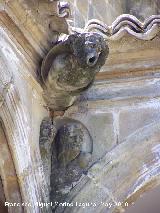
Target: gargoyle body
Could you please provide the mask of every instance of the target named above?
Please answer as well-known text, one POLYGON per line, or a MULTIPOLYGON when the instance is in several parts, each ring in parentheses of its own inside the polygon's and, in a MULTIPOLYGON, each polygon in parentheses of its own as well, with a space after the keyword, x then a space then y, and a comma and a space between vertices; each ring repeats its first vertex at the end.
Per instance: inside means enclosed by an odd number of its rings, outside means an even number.
POLYGON ((42 63, 41 70, 42 85, 44 89, 44 98, 49 108, 55 111, 58 110, 64 110, 73 104, 75 100, 77 95, 86 90, 93 82, 96 74, 104 64, 109 52, 108 47, 102 36, 96 33, 84 33, 80 34, 74 34, 69 36, 67 40, 61 42, 52 48, 49 52, 45 58, 42 63))
MULTIPOLYGON (((41 71, 41 78, 44 91, 44 98, 48 107, 52 111, 59 111, 64 110, 73 104, 77 96, 91 86, 94 80, 96 74, 104 64, 109 52, 108 47, 102 36, 96 33, 83 33, 81 34, 74 34, 69 36, 66 40, 61 42, 52 48, 42 62, 41 71)), ((82 175, 86 172, 90 165, 93 146, 92 138, 87 128, 79 121, 70 118, 60 117, 54 117, 54 119, 43 120, 41 124, 40 133, 40 150, 47 183, 48 183, 50 191, 50 199, 55 205, 53 208, 53 212, 59 211, 58 203, 64 201, 74 186, 80 179, 82 175)))

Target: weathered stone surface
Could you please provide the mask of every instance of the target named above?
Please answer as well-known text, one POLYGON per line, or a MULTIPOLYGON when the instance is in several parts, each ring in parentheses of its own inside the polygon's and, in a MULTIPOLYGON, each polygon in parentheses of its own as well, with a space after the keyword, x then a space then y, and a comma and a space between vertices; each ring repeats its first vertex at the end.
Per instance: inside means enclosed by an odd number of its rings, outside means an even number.
MULTIPOLYGON (((1 84, 0 85, 0 100, 1 106, 0 113, 0 117, 4 124, 9 145, 12 155, 12 161, 7 165, 9 170, 13 162, 17 175, 17 179, 9 182, 8 187, 6 183, 13 177, 4 177, 5 189, 5 195, 8 201, 29 203, 24 208, 24 212, 51 212, 49 207, 40 208, 37 204, 37 202, 49 202, 48 186, 46 182, 42 163, 39 150, 39 129, 41 121, 48 113, 46 109, 44 108, 45 104, 42 97, 42 89, 37 80, 37 72, 40 63, 47 50, 53 45, 52 43, 57 42, 57 35, 61 32, 67 32, 68 28, 65 19, 57 17, 57 2, 50 3, 50 7, 46 4, 42 6, 44 2, 40 1, 37 7, 37 1, 13 1, 0 1, 0 35, 0 65, 1 72, 0 77, 1 84), (18 190, 16 183, 18 178, 18 186, 21 192, 22 200, 19 201, 17 196, 18 190)), ((10 212, 18 212, 22 208, 12 207, 10 212)))
MULTIPOLYGON (((13 167, 15 167, 18 183, 23 201, 31 204, 28 206, 24 207, 25 211, 30 212, 35 212, 39 213, 39 207, 35 204, 40 200, 47 201, 47 190, 40 156, 39 149, 39 128, 42 118, 48 114, 43 107, 44 103, 41 97, 42 89, 35 79, 35 77, 30 73, 34 73, 33 67, 34 61, 30 64, 27 57, 25 57, 15 40, 11 40, 4 29, 1 26, 0 33, 0 59, 1 57, 0 76, 1 82, 0 86, 1 96, 1 102, 0 117, 3 122, 6 136, 7 136, 9 148, 12 154, 12 159, 13 167)), ((8 185, 8 192, 11 190, 16 190, 15 180, 8 185)), ((7 200, 18 202, 18 197, 16 200, 16 192, 14 191, 14 195, 12 198, 8 197, 7 200)), ((13 196, 12 193, 6 193, 6 196, 13 196)), ((19 211, 13 208, 12 208, 12 212, 19 211)), ((43 212, 50 211, 44 209, 43 212)), ((7 177, 3 180, 8 181, 7 177)), ((8 166, 12 166, 10 162, 8 166)))
MULTIPOLYGON (((86 181, 85 185, 81 186, 81 191, 78 190, 76 195, 70 202, 74 203, 72 210, 72 212, 81 212, 85 213, 94 212, 114 212, 117 208, 116 212, 120 212, 124 210, 126 202, 130 203, 143 193, 143 190, 147 190, 151 187, 154 187, 160 183, 159 174, 160 176, 159 159, 157 156, 159 152, 159 136, 160 124, 158 123, 156 124, 151 124, 143 129, 140 133, 133 135, 125 141, 110 152, 105 155, 99 162, 91 167, 88 174, 83 178, 87 180, 86 181), (89 203, 89 207, 83 208, 82 206, 78 207, 75 204, 75 202, 84 204, 89 203), (106 207, 107 203, 111 204, 110 208, 106 207), (118 206, 117 202, 121 202, 122 203, 118 206), (93 202, 95 204, 93 207, 93 202)), ((69 212, 71 210, 68 206, 64 212, 69 212)))
POLYGON ((86 22, 91 19, 98 19, 103 21, 107 24, 110 25, 116 18, 118 16, 124 13, 125 13, 125 1, 123 0, 115 0, 109 1, 101 0, 101 2, 100 2, 97 0, 82 0, 84 1, 76 0, 69 0, 70 3, 71 1, 72 9, 74 11, 78 10, 81 15, 81 17, 77 17, 76 14, 78 13, 73 12, 74 25, 74 26, 79 27, 84 27, 86 22), (82 17, 84 21, 84 25, 81 21, 82 17))
POLYGON ((2 11, 8 14, 16 25, 17 25, 19 29, 25 36, 29 42, 42 57, 44 56, 46 50, 48 50, 52 45, 52 41, 54 44, 57 40, 57 35, 59 35, 59 33, 67 33, 68 31, 68 26, 66 22, 65 18, 62 18, 58 17, 57 10, 57 1, 45 1, 33 0, 35 1, 29 0, 24 0, 16 1, 18 0, 8 1, 2 0, 0 3, 0 7, 2 11))
POLYGON ((0 178, 0 193, 1 191, 0 196, 0 208, 3 213, 8 213, 8 209, 5 205, 4 202, 5 204, 5 198, 3 186, 2 180, 0 178))
POLYGON ((49 109, 57 111, 60 110, 64 110, 73 104, 79 94, 88 89, 92 84, 95 78, 96 73, 98 73, 105 62, 108 56, 109 52, 108 46, 102 36, 96 33, 81 33, 79 34, 74 34, 69 36, 66 40, 61 42, 53 47, 49 52, 44 59, 42 63, 40 75, 42 85, 44 90, 44 94, 43 96, 49 109))
POLYGON ((114 123, 114 115, 110 112, 101 112, 98 110, 89 110, 88 108, 87 112, 73 112, 69 110, 65 115, 74 118, 83 122, 88 129, 93 139, 93 145, 94 143, 93 150, 92 162, 94 162, 102 156, 116 145, 116 139, 117 141, 116 135, 116 131, 113 121, 114 123))
MULTIPOLYGON (((91 118, 95 116, 100 120, 101 114, 105 121, 105 114, 110 115, 112 118, 106 120, 107 131, 110 129, 109 125, 112 125, 111 130, 114 131, 115 146, 113 146, 112 150, 106 153, 106 157, 102 166, 101 163, 95 162, 94 173, 89 173, 86 178, 82 181, 82 185, 79 183, 74 189, 73 197, 71 194, 72 202, 85 203, 86 201, 92 203, 94 202, 98 205, 95 207, 91 206, 86 208, 80 207, 73 207, 72 212, 114 212, 116 207, 118 212, 122 211, 125 206, 125 202, 128 201, 128 205, 146 190, 147 190, 159 184, 159 156, 158 152, 159 142, 159 106, 159 77, 155 78, 151 77, 143 79, 143 78, 115 80, 108 80, 95 83, 92 88, 87 91, 74 106, 67 110, 65 114, 81 120, 89 129, 92 136, 96 135, 97 140, 94 140, 94 146, 97 150, 104 149, 103 145, 104 141, 100 145, 99 140, 105 133, 103 131, 105 126, 103 122, 102 129, 100 129, 99 122, 91 118), (101 201, 105 203, 112 202, 112 207, 110 208, 104 206, 101 201), (117 202, 122 202, 119 207, 115 206, 117 202), (99 175, 100 172, 103 176, 99 175)), ((107 144, 108 146, 110 144, 110 140, 108 137, 107 144)), ((64 211, 69 213, 69 208, 64 211)))
MULTIPOLYGON (((88 0, 84 1, 76 0, 68 0, 73 6, 73 11, 78 9, 86 23, 89 19, 98 19, 102 21, 108 25, 111 25, 112 23, 119 15, 124 14, 131 14, 143 21, 150 16, 153 15, 159 14, 159 12, 160 4, 158 0, 137 0, 139 1, 131 0, 125 0, 127 1, 121 0, 114 0, 110 1, 102 0, 99 3, 99 0, 88 0)), ((80 17, 76 17, 76 13, 73 13, 74 23, 76 27, 84 27, 84 25, 82 25, 81 19, 80 17)))
POLYGON ((4 210, 7 209, 8 209, 9 212, 13 213, 16 211, 17 213, 21 213, 23 212, 23 208, 22 206, 16 207, 14 209, 11 207, 6 207, 4 208, 5 204, 5 200, 7 202, 15 203, 13 202, 21 203, 22 201, 22 197, 20 191, 18 180, 14 166, 14 164, 12 160, 12 156, 10 151, 9 148, 8 142, 4 132, 4 128, 2 127, 2 123, 0 123, 0 178, 2 182, 2 189, 0 189, 4 191, 4 197, 2 201, 2 193, 0 202, 4 209, 4 210))
POLYGON ((97 112, 97 113, 92 112, 90 115, 91 116, 88 116, 86 124, 93 138, 94 144, 93 154, 95 159, 97 159, 101 157, 102 156, 116 145, 116 136, 114 124, 114 117, 112 113, 97 112))
POLYGON ((147 106, 147 105, 138 109, 137 108, 137 107, 134 109, 125 110, 120 112, 119 115, 119 131, 120 137, 119 135, 119 140, 122 141, 128 136, 132 134, 134 134, 142 129, 143 127, 148 125, 152 123, 153 122, 158 122, 160 119, 160 105, 157 103, 152 103, 151 106, 147 106))
MULTIPOLYGON (((159 80, 160 57, 159 40, 159 34, 148 41, 142 41, 130 36, 124 36, 117 41, 109 41, 110 54, 109 59, 101 72, 96 77, 96 82, 93 86, 85 95, 81 96, 80 100, 65 113, 65 115, 81 121, 89 130, 94 140, 93 160, 94 164, 73 189, 67 200, 80 203, 95 202, 98 206, 82 207, 65 208, 65 212, 113 212, 117 201, 126 201, 131 202, 146 190, 160 184, 159 161, 159 110, 160 85, 159 80), (100 201, 109 202, 115 204, 109 209, 101 205, 100 201)), ((0 39, 0 78, 2 82, 0 85, 0 116, 4 123, 9 146, 11 151, 21 193, 24 202, 30 202, 33 207, 24 207, 27 213, 51 212, 48 208, 41 208, 34 204, 38 201, 48 202, 48 187, 46 182, 39 151, 39 127, 42 119, 49 114, 44 107, 45 104, 42 98, 42 89, 37 82, 36 73, 42 58, 50 48, 51 42, 57 41, 57 33, 52 37, 53 28, 61 32, 65 32, 66 28, 65 22, 61 23, 59 18, 49 17, 57 21, 52 22, 52 30, 48 28, 48 23, 50 19, 45 18, 57 9, 54 7, 48 7, 46 3, 38 6, 38 15, 36 12, 36 5, 37 1, 15 1, 2 1, 7 4, 0 4, 1 9, 4 11, 0 13, 1 34, 0 39)), ((75 1, 71 0, 75 8, 77 7, 79 17, 73 16, 76 26, 82 25, 90 18, 101 18, 106 24, 110 24, 117 16, 128 11, 136 15, 142 20, 149 15, 158 11, 159 1, 138 1, 128 1, 128 9, 125 1, 101 1, 106 9, 103 15, 102 4, 98 1, 85 1, 83 6, 80 0, 75 1)), ((13 184, 9 185, 9 189, 14 191, 16 185, 13 180, 13 184)), ((116 211, 123 211, 123 205, 116 211)), ((52 4, 56 5, 56 0, 52 4)), ((11 170, 11 165, 7 167, 11 170)))
POLYGON ((143 196, 140 196, 136 202, 134 202, 130 205, 127 207, 125 212, 128 213, 133 213, 141 211, 141 213, 144 213, 148 211, 149 212, 157 212, 159 208, 159 198, 160 186, 159 186, 155 187, 156 188, 150 190, 143 194, 143 196))
POLYGON ((50 118, 45 118, 41 124, 40 133, 40 148, 41 156, 43 163, 44 170, 46 175, 46 181, 50 190, 50 200, 53 204, 52 211, 55 212, 57 207, 58 203, 64 202, 68 195, 72 190, 73 186, 77 183, 83 174, 87 172, 87 170, 91 164, 91 160, 93 149, 93 141, 87 128, 79 121, 67 118, 63 118, 57 117, 52 123, 50 118))
POLYGON ((159 14, 160 2, 157 0, 137 0, 139 1, 131 0, 127 0, 126 3, 126 13, 132 14, 134 15, 138 18, 139 18, 143 21, 145 20, 143 19, 150 17, 148 16, 159 14))
MULTIPOLYGON (((82 1, 76 1, 76 6, 80 12, 83 17, 86 18, 88 15, 88 8, 89 2, 85 0, 80 0, 82 1)), ((79 20, 76 19, 75 21, 77 22, 79 20)), ((83 24, 82 26, 84 26, 83 24)))

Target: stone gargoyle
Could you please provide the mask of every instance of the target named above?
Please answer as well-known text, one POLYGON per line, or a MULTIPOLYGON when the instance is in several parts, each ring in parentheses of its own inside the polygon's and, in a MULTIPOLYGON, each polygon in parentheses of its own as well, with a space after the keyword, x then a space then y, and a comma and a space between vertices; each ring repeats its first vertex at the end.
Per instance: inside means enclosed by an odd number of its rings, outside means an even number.
MULTIPOLYGON (((48 107, 52 111, 63 111, 73 104, 77 96, 91 86, 94 80, 96 74, 104 64, 109 52, 108 46, 102 36, 96 33, 84 33, 80 34, 74 34, 69 36, 66 40, 61 42, 52 48, 42 62, 41 73, 42 84, 44 91, 44 98, 48 107)), ((92 138, 87 128, 79 121, 70 118, 62 117, 47 118, 42 121, 40 129, 40 150, 47 183, 48 183, 50 191, 50 201, 54 202, 53 212, 57 212, 58 202, 64 201, 74 186, 80 179, 82 175, 86 172, 90 165, 93 146, 92 138)))
POLYGON ((42 62, 41 71, 42 84, 44 91, 44 98, 47 104, 48 108, 55 111, 64 110, 73 104, 75 100, 77 95, 86 90, 93 82, 96 74, 104 64, 108 55, 109 51, 108 47, 105 41, 102 36, 96 33, 84 33, 80 34, 74 34, 69 36, 68 39, 54 46, 49 52, 42 62))

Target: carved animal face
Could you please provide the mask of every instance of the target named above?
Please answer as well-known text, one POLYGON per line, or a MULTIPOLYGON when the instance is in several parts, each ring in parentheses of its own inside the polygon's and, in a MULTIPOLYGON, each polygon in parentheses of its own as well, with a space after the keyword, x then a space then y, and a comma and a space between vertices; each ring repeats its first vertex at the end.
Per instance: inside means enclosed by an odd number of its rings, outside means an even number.
POLYGON ((98 72, 100 67, 104 65, 105 62, 108 55, 109 51, 108 47, 105 41, 102 36, 96 33, 85 33, 83 34, 79 34, 70 36, 72 43, 73 54, 75 55, 80 66, 84 68, 90 68, 90 70, 97 72, 98 72))
POLYGON ((108 47, 102 36, 98 34, 94 33, 86 33, 82 34, 78 34, 69 36, 68 40, 69 44, 70 42, 71 54, 65 55, 63 57, 64 64, 63 71, 59 75, 57 80, 57 84, 64 88, 67 91, 74 91, 77 89, 82 89, 86 87, 92 83, 95 77, 96 73, 100 71, 100 69, 104 64, 108 55, 109 51, 108 47))
POLYGON ((104 65, 109 52, 108 46, 102 36, 96 33, 83 33, 79 34, 70 35, 66 40, 61 42, 53 47, 48 53, 44 59, 42 63, 41 70, 41 80, 43 81, 44 91, 44 97, 50 109, 65 109, 73 104, 77 95, 89 88, 92 84, 94 80, 96 73, 100 71, 100 68, 104 65))

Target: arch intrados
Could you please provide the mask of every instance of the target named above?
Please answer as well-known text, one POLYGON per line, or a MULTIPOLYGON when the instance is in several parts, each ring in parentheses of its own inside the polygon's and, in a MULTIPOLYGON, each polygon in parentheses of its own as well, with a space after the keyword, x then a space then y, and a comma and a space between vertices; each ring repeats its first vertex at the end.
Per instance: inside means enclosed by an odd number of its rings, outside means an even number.
MULTIPOLYGON (((0 174, 2 181, 4 192, 6 202, 13 203, 22 203, 22 201, 18 179, 17 177, 11 152, 9 147, 5 129, 3 122, 0 119, 0 174)), ((21 206, 19 207, 10 207, 10 212, 14 212, 16 211, 18 213, 23 212, 23 210, 21 206)))

